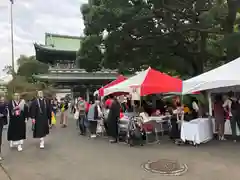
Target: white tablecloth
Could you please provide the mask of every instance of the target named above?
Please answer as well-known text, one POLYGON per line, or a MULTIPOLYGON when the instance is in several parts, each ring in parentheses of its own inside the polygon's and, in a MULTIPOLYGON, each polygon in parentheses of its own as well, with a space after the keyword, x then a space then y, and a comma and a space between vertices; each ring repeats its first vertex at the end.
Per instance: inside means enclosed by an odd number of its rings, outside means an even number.
POLYGON ((162 119, 168 117, 166 116, 150 116, 149 119, 151 121, 159 121, 164 120, 162 119))
POLYGON ((209 141, 213 138, 213 132, 211 123, 213 123, 207 118, 197 118, 199 119, 195 119, 189 122, 184 121, 181 126, 181 138, 184 142, 187 141, 191 141, 195 144, 198 144, 203 143, 209 141))

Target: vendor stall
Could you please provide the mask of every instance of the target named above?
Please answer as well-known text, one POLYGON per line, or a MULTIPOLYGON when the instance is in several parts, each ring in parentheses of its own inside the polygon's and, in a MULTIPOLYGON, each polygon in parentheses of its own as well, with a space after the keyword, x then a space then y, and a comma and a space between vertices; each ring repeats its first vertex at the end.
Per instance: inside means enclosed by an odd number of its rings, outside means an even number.
MULTIPOLYGON (((234 60, 217 68, 192 78, 185 81, 183 81, 183 94, 188 94, 193 92, 207 90, 208 94, 209 106, 209 115, 212 116, 212 103, 211 94, 214 92, 227 92, 236 89, 240 84, 240 77, 239 70, 240 62, 240 58, 238 58, 234 60)), ((225 128, 225 134, 231 134, 230 121, 226 119, 225 128)), ((213 130, 215 133, 215 125, 214 120, 212 117, 213 123, 213 130)), ((237 133, 239 136, 239 130, 237 127, 237 133)))

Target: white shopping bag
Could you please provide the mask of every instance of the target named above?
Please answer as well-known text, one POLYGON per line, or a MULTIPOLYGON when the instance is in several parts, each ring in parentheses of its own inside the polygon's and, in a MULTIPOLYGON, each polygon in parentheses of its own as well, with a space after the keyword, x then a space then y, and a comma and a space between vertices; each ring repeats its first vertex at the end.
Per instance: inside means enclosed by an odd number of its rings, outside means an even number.
POLYGON ((104 132, 103 125, 103 123, 101 119, 99 122, 98 120, 97 129, 96 130, 97 134, 100 134, 104 132))
POLYGON ((74 115, 74 119, 77 120, 79 119, 79 111, 76 111, 74 115))

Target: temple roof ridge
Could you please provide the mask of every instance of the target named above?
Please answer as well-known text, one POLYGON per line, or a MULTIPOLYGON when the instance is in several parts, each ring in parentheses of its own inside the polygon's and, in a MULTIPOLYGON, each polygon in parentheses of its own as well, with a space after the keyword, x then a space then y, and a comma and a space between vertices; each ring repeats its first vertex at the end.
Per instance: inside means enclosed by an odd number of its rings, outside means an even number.
POLYGON ((82 37, 78 36, 63 35, 51 33, 45 33, 45 43, 43 44, 35 42, 34 45, 36 52, 39 52, 43 50, 46 53, 52 51, 72 52, 75 53, 80 49, 82 37))
POLYGON ((45 35, 45 37, 51 36, 52 37, 66 38, 69 39, 82 39, 82 37, 81 36, 77 36, 62 34, 52 33, 46 32, 45 35))

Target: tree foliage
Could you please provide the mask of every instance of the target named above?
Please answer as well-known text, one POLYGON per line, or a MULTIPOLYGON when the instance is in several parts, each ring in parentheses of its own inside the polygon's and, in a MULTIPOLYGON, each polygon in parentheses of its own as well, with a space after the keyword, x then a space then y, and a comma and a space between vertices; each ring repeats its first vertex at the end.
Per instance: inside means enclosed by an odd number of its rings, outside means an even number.
POLYGON ((92 71, 101 69, 102 54, 101 49, 101 37, 99 36, 93 35, 91 36, 87 36, 82 39, 81 43, 81 47, 78 52, 77 55, 77 64, 82 68, 83 68, 88 71, 92 71))
POLYGON ((7 75, 11 75, 13 70, 11 65, 7 65, 3 68, 3 72, 7 74, 7 75))
POLYGON ((240 6, 239 1, 231 0, 120 0, 89 0, 88 3, 83 5, 81 9, 85 26, 85 38, 88 43, 83 42, 80 51, 78 55, 81 63, 85 62, 90 69, 95 69, 99 66, 100 62, 102 66, 113 69, 117 68, 121 71, 135 71, 150 66, 163 71, 175 71, 183 76, 194 76, 225 62, 232 60, 239 56, 239 42, 240 35, 235 30, 240 21, 237 16, 240 6), (98 47, 98 51, 92 51, 95 47, 98 47))
POLYGON ((36 60, 35 56, 32 56, 28 57, 24 55, 21 55, 19 59, 17 61, 19 67, 17 73, 18 76, 22 76, 28 79, 29 82, 34 82, 33 75, 39 74, 43 74, 48 72, 48 65, 43 63, 36 60))
MULTIPOLYGON (((29 99, 36 95, 36 91, 39 90, 44 90, 49 92, 53 91, 51 89, 46 83, 37 81, 33 78, 33 75, 47 73, 48 71, 48 65, 45 64, 40 62, 35 59, 35 56, 29 56, 21 55, 19 59, 17 61, 18 66, 18 70, 16 74, 13 78, 8 84, 7 89, 8 87, 8 95, 11 96, 13 92, 17 92, 21 94, 24 98, 29 99)), ((11 66, 9 66, 9 69, 11 69, 11 66)))

